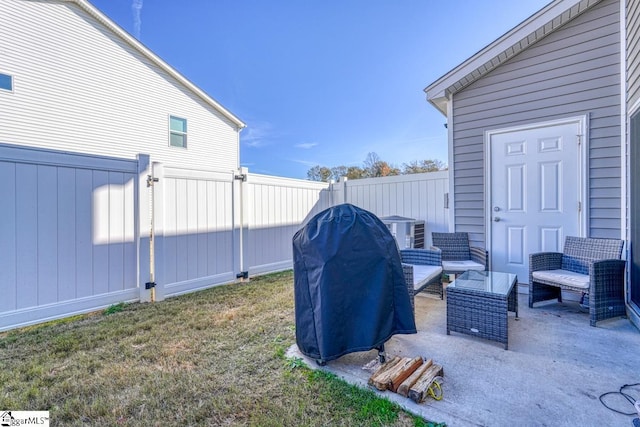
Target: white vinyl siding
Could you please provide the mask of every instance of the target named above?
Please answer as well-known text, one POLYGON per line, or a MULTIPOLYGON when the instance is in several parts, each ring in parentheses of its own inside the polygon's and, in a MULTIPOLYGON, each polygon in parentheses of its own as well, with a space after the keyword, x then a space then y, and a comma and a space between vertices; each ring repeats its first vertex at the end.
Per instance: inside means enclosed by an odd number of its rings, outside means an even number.
POLYGON ((619 6, 616 0, 604 0, 592 9, 527 49, 517 56, 453 96, 453 144, 455 203, 455 230, 469 232, 474 244, 485 245, 484 178, 484 132, 489 130, 583 115, 589 116, 588 169, 589 215, 589 237, 620 237, 620 187, 621 183, 620 152, 621 131, 620 126, 620 69, 619 6))
POLYGON ((235 170, 238 166, 238 129, 236 125, 139 52, 73 3, 62 1, 3 0, 0 4, 0 49, 2 53, 2 70, 20 76, 20 89, 10 97, 0 97, 0 142, 93 154, 133 158, 139 153, 149 153, 152 159, 169 165, 214 170, 235 170), (189 118, 189 149, 178 152, 167 143, 167 118, 169 114, 189 118), (53 83, 52 76, 64 76, 53 83))
POLYGON ((640 3, 636 1, 626 1, 626 12, 627 32, 626 36, 627 52, 627 100, 629 107, 633 106, 640 98, 640 3))

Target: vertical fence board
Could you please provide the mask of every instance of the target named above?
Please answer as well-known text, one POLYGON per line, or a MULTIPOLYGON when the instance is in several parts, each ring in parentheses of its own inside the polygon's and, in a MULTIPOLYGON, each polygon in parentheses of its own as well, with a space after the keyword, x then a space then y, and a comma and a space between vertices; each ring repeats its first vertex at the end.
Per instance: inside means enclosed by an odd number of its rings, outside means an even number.
POLYGON ((17 243, 16 247, 17 267, 17 309, 38 305, 38 291, 37 287, 38 279, 38 270, 37 256, 38 252, 37 209, 37 172, 38 166, 25 164, 16 164, 16 211, 21 214, 17 217, 16 232, 17 243))
POLYGON ((121 172, 109 172, 109 214, 108 218, 109 224, 109 263, 108 292, 114 292, 124 289, 124 221, 125 217, 124 206, 124 174, 121 172))
POLYGON ((57 168, 53 166, 39 166, 37 173, 38 184, 37 193, 38 201, 37 230, 37 248, 38 300, 38 305, 51 304, 57 302, 58 255, 57 250, 58 233, 57 226, 57 168))
POLYGON ((85 169, 78 169, 76 172, 76 198, 75 196, 76 220, 75 226, 76 232, 76 298, 88 297, 94 295, 93 282, 93 254, 94 250, 93 243, 93 229, 92 225, 93 215, 93 174, 91 170, 85 169))
POLYGON ((197 273, 198 277, 204 277, 208 276, 207 260, 209 256, 208 252, 207 237, 209 229, 209 224, 207 220, 207 181, 197 181, 197 194, 196 198, 197 204, 197 224, 196 228, 197 236, 197 273))
POLYGON ((137 253, 135 225, 136 211, 137 207, 135 189, 135 181, 136 175, 129 173, 124 175, 125 180, 124 185, 124 242, 123 277, 125 289, 137 289, 137 253))
POLYGON ((188 240, 188 217, 187 194, 187 183, 186 179, 176 179, 176 192, 175 196, 176 216, 176 227, 175 231, 176 241, 176 262, 177 282, 184 281, 189 279, 188 268, 188 251, 189 247, 188 240))
POLYGON ((2 215, 2 221, 0 221, 0 260, 0 293, 3 299, 3 306, 5 310, 15 310, 17 307, 17 273, 16 268, 17 260, 16 247, 17 249, 16 232, 17 221, 16 212, 17 203, 16 194, 16 164, 8 162, 0 162, 0 198, 3 202, 2 215))
POLYGON ((163 263, 165 279, 166 283, 174 283, 178 281, 178 254, 177 211, 178 209, 176 197, 177 191, 177 184, 176 179, 164 178, 164 205, 163 210, 164 218, 164 259, 158 261, 163 263))
POLYGON ((57 213, 58 243, 56 252, 58 259, 58 301, 64 301, 71 300, 76 298, 76 270, 77 266, 76 249, 76 178, 75 169, 62 167, 58 169, 57 192, 58 196, 57 213))
POLYGON ((103 294, 109 292, 109 214, 110 210, 109 189, 109 172, 98 170, 93 172, 93 182, 94 186, 93 191, 93 244, 94 248, 93 267, 94 294, 103 294))

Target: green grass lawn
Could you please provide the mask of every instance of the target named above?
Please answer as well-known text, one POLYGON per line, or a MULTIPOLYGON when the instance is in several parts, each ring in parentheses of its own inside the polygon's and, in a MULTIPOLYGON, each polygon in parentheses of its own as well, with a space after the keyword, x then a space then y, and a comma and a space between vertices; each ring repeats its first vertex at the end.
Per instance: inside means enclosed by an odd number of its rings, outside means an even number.
POLYGON ((144 426, 191 425, 320 426, 333 425, 356 426, 408 426, 433 425, 403 411, 396 405, 375 395, 372 391, 352 386, 329 374, 309 369, 297 360, 286 359, 284 355, 287 348, 294 343, 293 280, 291 271, 254 278, 248 283, 223 286, 166 300, 158 303, 117 305, 101 312, 0 334, 0 410, 49 410, 53 425, 137 425, 144 426))

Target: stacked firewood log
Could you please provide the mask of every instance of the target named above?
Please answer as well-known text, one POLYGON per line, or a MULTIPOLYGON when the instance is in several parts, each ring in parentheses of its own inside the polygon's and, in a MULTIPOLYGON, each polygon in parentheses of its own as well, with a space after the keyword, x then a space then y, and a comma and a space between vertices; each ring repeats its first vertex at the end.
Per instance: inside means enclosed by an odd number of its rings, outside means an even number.
POLYGON ((396 356, 379 367, 369 379, 369 384, 380 390, 389 390, 411 399, 417 403, 423 402, 429 394, 429 390, 432 386, 437 377, 443 377, 443 369, 440 365, 433 363, 432 359, 424 360, 419 356, 412 359, 407 357, 403 358, 396 356))

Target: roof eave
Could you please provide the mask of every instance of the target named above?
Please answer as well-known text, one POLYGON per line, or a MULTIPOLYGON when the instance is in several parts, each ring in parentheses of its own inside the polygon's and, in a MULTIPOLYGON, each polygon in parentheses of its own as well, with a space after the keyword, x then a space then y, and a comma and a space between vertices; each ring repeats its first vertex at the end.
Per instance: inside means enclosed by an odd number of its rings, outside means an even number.
POLYGON ((436 95, 432 96, 427 96, 427 101, 430 103, 439 111, 445 116, 447 116, 447 110, 448 98, 444 92, 441 92, 436 95))
POLYGON ((203 91, 140 42, 115 23, 86 0, 64 0, 76 4, 89 14, 116 34, 133 47, 139 51, 161 68, 208 104, 218 111, 235 125, 240 130, 246 127, 245 123, 203 91))
POLYGON ((555 0, 499 38, 432 83, 424 89, 427 95, 427 100, 446 116, 448 96, 442 99, 443 94, 452 94, 461 90, 525 49, 530 45, 545 37, 602 0, 555 0), (557 18, 575 9, 575 13, 569 13, 567 19, 558 21, 557 18))

